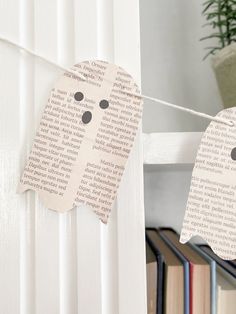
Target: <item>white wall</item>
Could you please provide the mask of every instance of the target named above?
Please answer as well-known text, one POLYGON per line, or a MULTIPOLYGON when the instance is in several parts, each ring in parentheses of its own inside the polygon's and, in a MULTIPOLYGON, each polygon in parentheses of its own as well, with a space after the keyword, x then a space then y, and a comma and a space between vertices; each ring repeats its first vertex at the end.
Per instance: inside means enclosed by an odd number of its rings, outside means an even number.
POLYGON ((144 184, 145 208, 146 226, 153 227, 171 227, 180 232, 184 215, 190 184, 192 165, 167 165, 158 166, 145 166, 144 184))
MULTIPOLYGON (((206 22, 201 15, 203 0, 140 0, 141 30, 141 49, 142 71, 142 87, 143 93, 169 101, 184 106, 212 114, 216 114, 222 108, 221 103, 212 69, 210 63, 211 57, 205 61, 202 60, 206 52, 203 48, 210 44, 206 42, 200 42, 199 39, 209 32, 201 26, 206 22)), ((145 104, 143 124, 144 132, 187 131, 195 131, 204 130, 209 121, 181 112, 177 112, 172 109, 166 108, 160 105, 146 101, 145 104)))

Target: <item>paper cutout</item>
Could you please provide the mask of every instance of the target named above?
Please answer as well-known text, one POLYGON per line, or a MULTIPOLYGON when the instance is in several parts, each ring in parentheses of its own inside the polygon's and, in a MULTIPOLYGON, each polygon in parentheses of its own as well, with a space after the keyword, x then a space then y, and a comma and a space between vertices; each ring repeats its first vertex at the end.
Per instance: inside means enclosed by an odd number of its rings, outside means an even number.
POLYGON ((140 94, 139 90, 132 77, 120 67, 103 61, 86 61, 73 66, 73 71, 77 71, 78 77, 70 72, 66 72, 55 85, 51 92, 48 102, 43 113, 38 130, 35 137, 32 149, 22 176, 19 187, 19 193, 31 189, 38 192, 46 207, 58 211, 66 211, 81 203, 85 204, 94 210, 102 222, 107 223, 108 218, 114 202, 122 175, 140 123, 142 112, 142 98, 131 94, 140 94))
POLYGON ((180 240, 181 243, 185 243, 193 236, 198 235, 205 239, 217 255, 224 259, 231 260, 236 258, 236 153, 236 107, 220 111, 217 116, 230 120, 234 122, 234 126, 230 126, 212 121, 208 127, 202 138, 196 159, 192 175, 191 185, 187 203, 187 207, 184 219, 180 240))

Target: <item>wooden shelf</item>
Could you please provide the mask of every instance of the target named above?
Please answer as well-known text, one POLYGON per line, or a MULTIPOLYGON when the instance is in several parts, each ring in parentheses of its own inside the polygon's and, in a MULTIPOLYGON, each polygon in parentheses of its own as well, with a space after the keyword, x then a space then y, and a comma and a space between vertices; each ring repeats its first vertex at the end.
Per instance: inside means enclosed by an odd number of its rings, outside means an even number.
POLYGON ((174 133, 153 133, 147 134, 143 133, 143 159, 145 165, 176 164, 193 164, 195 161, 197 150, 200 143, 201 138, 203 134, 202 132, 178 132, 174 133))

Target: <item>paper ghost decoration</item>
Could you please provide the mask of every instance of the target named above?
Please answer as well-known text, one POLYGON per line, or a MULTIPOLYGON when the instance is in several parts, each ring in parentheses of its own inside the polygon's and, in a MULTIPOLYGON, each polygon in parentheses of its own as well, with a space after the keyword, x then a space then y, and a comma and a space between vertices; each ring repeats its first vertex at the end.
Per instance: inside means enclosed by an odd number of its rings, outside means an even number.
POLYGON ((233 122, 234 126, 229 126, 218 122, 212 121, 203 135, 197 155, 192 175, 191 185, 184 219, 181 233, 180 242, 185 243, 193 237, 197 235, 206 240, 216 254, 220 257, 227 260, 231 260, 236 258, 236 107, 220 111, 217 116, 233 122))
POLYGON ((102 222, 106 223, 113 205, 124 169, 140 124, 143 101, 138 88, 132 77, 120 67, 103 61, 86 61, 75 65, 72 69, 75 74, 71 71, 65 72, 55 85, 51 92, 42 116, 39 127, 34 140, 32 149, 19 184, 18 192, 23 192, 29 189, 37 191, 44 204, 47 208, 61 212, 67 211, 82 203, 93 209, 102 222))

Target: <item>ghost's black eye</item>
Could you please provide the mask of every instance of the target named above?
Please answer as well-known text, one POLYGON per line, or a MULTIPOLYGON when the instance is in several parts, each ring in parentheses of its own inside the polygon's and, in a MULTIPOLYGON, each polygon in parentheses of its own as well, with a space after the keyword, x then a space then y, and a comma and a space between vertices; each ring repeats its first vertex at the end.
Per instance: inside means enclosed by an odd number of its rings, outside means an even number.
POLYGON ((82 122, 85 124, 87 124, 91 121, 92 117, 92 113, 89 111, 85 111, 82 116, 82 122))
POLYGON ((231 152, 231 156, 232 160, 236 160, 236 147, 234 147, 231 152))
POLYGON ((80 101, 83 100, 84 96, 82 92, 76 92, 74 95, 74 97, 76 101, 80 101))
POLYGON ((103 109, 107 109, 109 106, 109 102, 106 100, 104 99, 100 101, 99 104, 100 108, 103 109))

